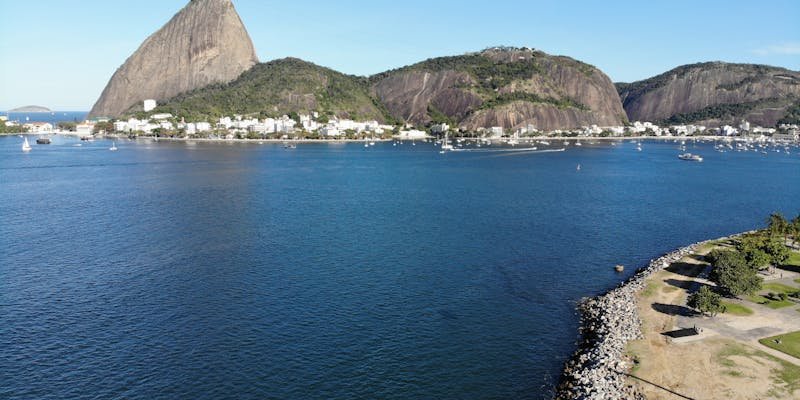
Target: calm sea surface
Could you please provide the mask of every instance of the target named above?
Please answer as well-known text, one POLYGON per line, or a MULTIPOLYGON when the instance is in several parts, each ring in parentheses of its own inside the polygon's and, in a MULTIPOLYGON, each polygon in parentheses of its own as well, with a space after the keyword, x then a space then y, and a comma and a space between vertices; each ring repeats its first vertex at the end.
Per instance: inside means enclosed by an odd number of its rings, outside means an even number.
POLYGON ((38 113, 0 112, 0 116, 5 116, 11 121, 16 121, 23 124, 30 122, 46 122, 54 124, 54 125, 59 122, 80 122, 84 120, 88 114, 87 112, 61 111, 53 111, 55 112, 38 113))
POLYGON ((688 149, 707 157, 704 163, 682 162, 675 143, 646 142, 641 153, 630 144, 571 147, 564 153, 438 153, 432 146, 383 143, 367 150, 361 145, 308 144, 289 151, 278 145, 118 142, 119 152, 108 152, 109 142, 84 143, 63 137, 24 155, 20 137, 0 137, 0 399, 116 398, 139 399, 544 399, 577 339, 576 300, 610 289, 650 259, 682 245, 762 226, 768 214, 777 210, 794 217, 800 210, 800 154, 715 153, 709 144, 688 149), (629 266, 626 274, 616 274, 611 267, 619 263, 629 266))

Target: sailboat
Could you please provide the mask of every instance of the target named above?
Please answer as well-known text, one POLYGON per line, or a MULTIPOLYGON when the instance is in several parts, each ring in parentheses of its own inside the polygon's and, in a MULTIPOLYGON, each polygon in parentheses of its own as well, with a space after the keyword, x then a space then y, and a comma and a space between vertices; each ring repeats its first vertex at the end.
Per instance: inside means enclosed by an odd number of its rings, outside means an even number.
POLYGON ((115 142, 112 142, 112 147, 109 148, 110 151, 117 151, 118 149, 115 144, 115 142))
POLYGON ((449 143, 448 136, 448 132, 445 132, 445 136, 441 146, 441 150, 440 153, 443 154, 448 150, 454 150, 453 146, 449 143))
POLYGON ((32 148, 31 147, 27 139, 27 137, 25 137, 22 146, 22 151, 25 152, 30 152, 32 148))
POLYGON ((576 169, 579 173, 581 170, 581 164, 578 164, 576 168, 576 169))

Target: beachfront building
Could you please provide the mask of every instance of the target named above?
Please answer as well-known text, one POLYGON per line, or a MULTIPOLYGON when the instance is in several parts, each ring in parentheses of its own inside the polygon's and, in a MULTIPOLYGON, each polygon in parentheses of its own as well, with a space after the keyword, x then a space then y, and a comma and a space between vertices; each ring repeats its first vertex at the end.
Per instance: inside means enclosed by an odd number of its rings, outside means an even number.
POLYGON ((413 129, 411 130, 406 130, 400 131, 398 137, 405 140, 419 140, 424 139, 428 137, 427 133, 423 131, 413 129))
POLYGON ((30 133, 48 133, 53 131, 53 125, 49 123, 43 122, 33 122, 31 123, 27 123, 22 126, 30 133))
POLYGON ((93 133, 94 128, 94 124, 87 121, 87 122, 82 123, 76 125, 76 133, 79 135, 92 135, 93 133))
POLYGON ((341 135, 341 131, 337 128, 335 124, 331 123, 330 123, 325 126, 321 128, 319 128, 318 132, 321 136, 330 137, 338 137, 341 135))

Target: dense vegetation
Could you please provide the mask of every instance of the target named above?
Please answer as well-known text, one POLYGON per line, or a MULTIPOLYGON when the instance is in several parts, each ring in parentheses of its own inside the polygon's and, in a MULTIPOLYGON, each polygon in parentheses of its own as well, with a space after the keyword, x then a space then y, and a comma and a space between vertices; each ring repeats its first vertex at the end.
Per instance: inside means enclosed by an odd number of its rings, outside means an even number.
POLYGON ((712 265, 712 270, 709 277, 725 294, 730 296, 751 295, 762 289, 763 279, 757 274, 761 270, 784 265, 790 257, 790 252, 786 244, 790 240, 794 243, 800 235, 800 215, 791 221, 787 221, 782 215, 775 213, 770 216, 768 221, 769 225, 765 231, 747 235, 738 240, 733 249, 718 249, 711 252, 708 257, 712 265))
POLYGON ((522 92, 510 92, 512 93, 501 94, 483 103, 479 109, 488 109, 497 107, 506 104, 518 101, 522 101, 534 103, 539 103, 553 105, 559 108, 576 108, 582 110, 589 111, 588 107, 584 105, 567 98, 563 99, 558 99, 551 97, 543 97, 532 93, 522 92))
POLYGON ((800 100, 791 106, 787 111, 784 117, 778 121, 778 125, 785 124, 800 124, 800 100))
POLYGON ((11 126, 7 125, 5 121, 0 120, 0 134, 18 133, 22 133, 27 131, 26 130, 23 126, 19 125, 15 125, 11 126))
POLYGON ((707 313, 713 316, 721 312, 725 312, 725 306, 724 306, 720 295, 710 290, 708 286, 702 286, 699 290, 688 297, 687 305, 692 308, 699 310, 703 313, 707 313))
POLYGON ((157 108, 154 112, 164 112, 191 120, 200 120, 235 114, 274 117, 291 113, 308 113, 316 111, 323 115, 330 115, 365 120, 373 119, 392 122, 384 107, 369 94, 368 79, 347 75, 297 59, 283 59, 257 65, 229 84, 218 84, 177 96, 157 108))
POLYGON ((770 98, 751 102, 713 105, 693 112, 678 114, 672 116, 662 121, 658 121, 659 124, 668 125, 686 124, 700 121, 711 120, 729 120, 731 122, 747 113, 759 108, 772 107, 778 107, 785 103, 786 99, 770 98))

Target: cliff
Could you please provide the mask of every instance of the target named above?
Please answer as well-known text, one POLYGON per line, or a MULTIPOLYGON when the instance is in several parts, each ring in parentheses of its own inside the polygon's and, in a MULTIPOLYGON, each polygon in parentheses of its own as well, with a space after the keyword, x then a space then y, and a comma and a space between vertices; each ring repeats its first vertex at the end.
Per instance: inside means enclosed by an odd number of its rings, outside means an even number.
POLYGON ((90 117, 115 117, 146 99, 166 100, 182 93, 216 83, 230 82, 258 62, 254 48, 249 36, 233 5, 231 0, 193 0, 163 27, 148 38, 138 49, 114 74, 90 113, 90 117))
POLYGON ((593 124, 604 126, 621 125, 625 120, 625 114, 614 86, 607 76, 594 67, 567 57, 553 56, 532 49, 504 48, 492 48, 481 52, 459 56, 430 59, 417 64, 371 77, 373 93, 395 118, 419 125, 441 122, 449 122, 463 129, 472 130, 483 127, 499 126, 510 129, 532 125, 541 130, 567 129, 593 124))
POLYGON ((681 66, 658 76, 634 83, 617 85, 625 109, 630 120, 651 121, 680 124, 685 123, 697 123, 712 126, 737 123, 742 119, 764 126, 773 126, 787 114, 787 110, 800 99, 800 73, 781 68, 759 65, 712 62, 681 66))
POLYGON ((315 111, 325 115, 366 120, 387 121, 388 113, 370 94, 367 78, 347 75, 294 58, 287 58, 256 65, 231 83, 213 85, 177 96, 157 108, 156 112, 168 112, 188 120, 205 119, 235 114, 250 115, 256 114, 278 116, 295 112, 309 114, 315 111))

